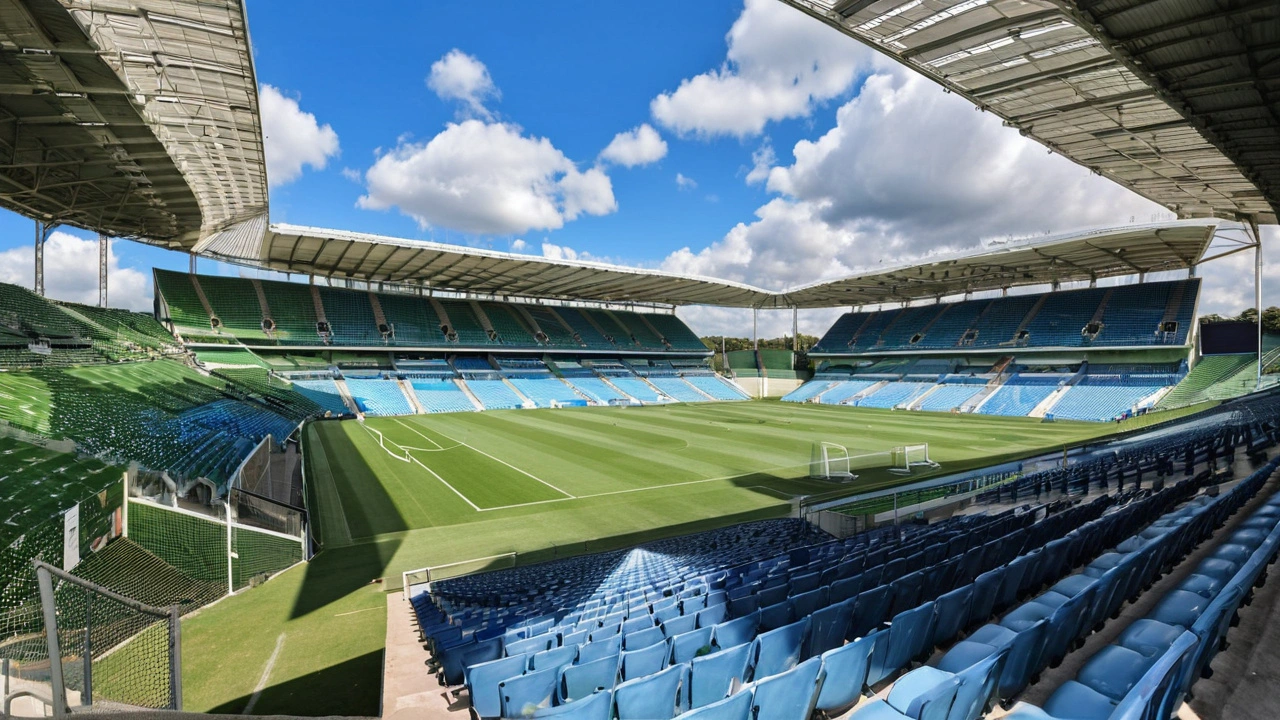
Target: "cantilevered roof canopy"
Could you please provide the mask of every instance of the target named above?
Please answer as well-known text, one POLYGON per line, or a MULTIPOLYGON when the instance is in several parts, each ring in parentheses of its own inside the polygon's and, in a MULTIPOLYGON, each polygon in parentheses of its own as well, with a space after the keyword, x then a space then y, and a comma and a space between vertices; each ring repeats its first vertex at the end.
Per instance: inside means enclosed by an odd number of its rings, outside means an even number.
POLYGON ((0 206, 54 224, 65 224, 178 249, 192 249, 198 241, 243 222, 267 215, 267 182, 256 86, 243 3, 239 0, 0 0, 0 206))
POLYGON ((926 260, 915 264, 871 272, 785 291, 778 296, 781 306, 814 307, 851 306, 939 297, 974 291, 995 290, 1023 285, 1086 281, 1107 277, 1186 269, 1198 263, 1214 238, 1218 221, 1191 220, 1163 224, 1138 226, 1053 237, 986 248, 978 252, 926 260))
POLYGON ((1086 280, 1111 276, 1185 269, 1201 261, 1217 230, 1217 220, 1192 220, 1086 232, 991 247, 969 254, 933 258, 903 267, 883 269, 785 291, 775 292, 732 281, 592 262, 558 260, 430 242, 289 225, 273 225, 264 233, 224 233, 202 245, 202 254, 220 260, 277 271, 372 282, 400 283, 450 291, 567 300, 772 308, 815 308, 909 300, 1022 285, 1086 280))
POLYGON ((931 78, 1049 148, 1186 217, 1254 218, 1258 223, 1275 223, 1280 196, 1280 6, 1276 0, 784 0, 931 78))
POLYGON ((436 289, 497 295, 614 302, 637 302, 676 305, 702 304, 745 307, 764 304, 771 296, 770 292, 735 282, 592 262, 566 261, 459 246, 350 232, 273 224, 258 244, 246 236, 208 244, 205 253, 219 259, 288 272, 380 282, 419 284, 436 289))

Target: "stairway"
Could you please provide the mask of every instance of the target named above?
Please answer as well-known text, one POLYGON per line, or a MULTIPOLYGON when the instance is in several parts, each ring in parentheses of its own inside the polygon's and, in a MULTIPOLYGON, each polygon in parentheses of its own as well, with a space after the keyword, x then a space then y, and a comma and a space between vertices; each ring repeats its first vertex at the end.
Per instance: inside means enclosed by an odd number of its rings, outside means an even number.
POLYGON ((1101 323, 1102 317, 1104 316, 1105 310, 1114 292, 1114 288, 1108 288, 1101 300, 1097 309, 1091 319, 1090 323, 1101 323))
POLYGON ((386 328, 390 333, 391 327, 386 318, 378 296, 374 292, 369 292, 368 295, 378 329, 386 328))
POLYGON ((217 318, 200 284, 197 276, 193 274, 189 276, 197 296, 205 311, 211 319, 217 318))
POLYGON ((448 327, 453 337, 448 339, 456 342, 456 332, 453 324, 444 306, 435 298, 431 297, 429 301, 433 308, 442 325, 448 327))
POLYGON ((1014 340, 1023 332, 1036 316, 1047 300, 1050 294, 1046 293, 1040 295, 1035 304, 1028 311, 1015 331, 1010 341, 1014 340))
POLYGON ((484 330, 491 340, 500 341, 500 337, 493 327, 489 318, 479 303, 474 301, 469 301, 469 304, 484 330))
POLYGON ((1176 320, 1181 306, 1185 288, 1184 283, 1175 283, 1170 294, 1166 306, 1165 312, 1162 318, 1161 327, 1167 322, 1171 322, 1176 320))
MULTIPOLYGON (((254 289, 259 303, 262 316, 264 320, 272 317, 261 283, 257 278, 249 280, 254 289)), ((267 332, 269 336, 274 338, 274 328, 267 332)))
POLYGON ((454 382, 473 405, 476 411, 482 411, 486 409, 483 404, 474 394, 463 379, 457 378, 454 382))
POLYGON ((868 315, 863 322, 854 333, 846 344, 850 349, 854 346, 861 335, 875 317, 876 317, 883 311, 878 311, 868 314, 868 315))

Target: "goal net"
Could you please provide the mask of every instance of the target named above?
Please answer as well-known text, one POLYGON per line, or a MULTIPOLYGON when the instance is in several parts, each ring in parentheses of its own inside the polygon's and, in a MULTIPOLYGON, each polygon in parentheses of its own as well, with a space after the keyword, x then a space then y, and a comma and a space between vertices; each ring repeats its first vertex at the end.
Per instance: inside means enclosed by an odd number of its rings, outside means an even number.
POLYGON ((832 442, 820 442, 813 446, 810 465, 810 478, 846 482, 854 480, 858 477, 852 473, 850 456, 846 447, 832 442))
POLYGON ((57 716, 64 715, 63 708, 125 709, 118 706, 180 710, 182 705, 179 636, 179 606, 152 607, 39 561, 35 562, 48 651, 51 700, 57 716))
POLYGON ((909 475, 917 468, 936 468, 940 465, 930 459, 928 443, 900 446, 894 448, 891 455, 892 459, 890 472, 901 475, 909 475))
POLYGON ((517 561, 517 553, 509 552, 495 555, 465 560, 406 571, 402 573, 402 585, 404 597, 408 599, 423 591, 429 590, 431 582, 496 570, 514 568, 517 561))

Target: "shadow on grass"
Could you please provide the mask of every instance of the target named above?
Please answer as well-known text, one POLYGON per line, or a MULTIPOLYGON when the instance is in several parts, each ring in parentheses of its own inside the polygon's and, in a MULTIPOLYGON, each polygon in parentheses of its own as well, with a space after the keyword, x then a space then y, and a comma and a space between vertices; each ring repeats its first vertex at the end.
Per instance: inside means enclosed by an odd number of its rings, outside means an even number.
MULTIPOLYGON (((264 687, 252 709, 254 716, 295 713, 302 707, 314 709, 317 714, 345 716, 377 716, 379 712, 383 655, 383 651, 373 651, 301 677, 264 687)), ((241 714, 252 696, 242 696, 215 708, 210 712, 221 714, 241 714)))
MULTIPOLYGON (((318 472, 330 472, 341 501, 346 522, 353 537, 364 537, 407 530, 407 525, 376 475, 336 420, 313 425, 306 435, 310 443, 323 433, 325 457, 331 460, 327 469, 312 468, 312 478, 318 472)), ((321 551, 307 564, 302 586, 294 601, 291 617, 298 618, 347 596, 382 575, 402 541, 398 536, 346 546, 330 547, 324 546, 325 528, 320 527, 321 551)))

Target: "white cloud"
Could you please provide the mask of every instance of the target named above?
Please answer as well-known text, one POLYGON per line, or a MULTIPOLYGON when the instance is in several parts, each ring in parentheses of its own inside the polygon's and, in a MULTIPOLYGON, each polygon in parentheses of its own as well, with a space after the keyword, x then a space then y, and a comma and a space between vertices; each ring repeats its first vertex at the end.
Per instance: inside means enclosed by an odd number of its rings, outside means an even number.
POLYGON ((295 180, 301 175, 304 166, 309 166, 314 170, 324 170, 329 158, 339 154, 339 137, 329 124, 320 125, 314 114, 302 111, 296 98, 288 97, 271 84, 261 84, 259 93, 268 177, 271 186, 285 185, 295 180))
POLYGON ((493 82, 486 65, 474 57, 455 48, 433 64, 426 82, 429 88, 444 100, 454 100, 462 102, 462 115, 487 119, 493 117, 484 104, 486 100, 500 98, 500 92, 493 82))
POLYGON ((515 252, 521 252, 525 250, 528 246, 526 242, 522 239, 516 238, 511 244, 511 250, 515 252))
POLYGON ((589 260, 593 259, 589 253, 577 251, 571 247, 554 244, 544 240, 541 246, 542 257, 550 259, 570 261, 589 260))
POLYGON ((698 185, 695 180, 678 172, 675 177, 675 182, 679 190, 685 191, 695 189, 698 185))
MULTIPOLYGON (((1201 314, 1217 313, 1226 316, 1234 316, 1243 310, 1254 306, 1254 254, 1251 249, 1228 257, 1201 265, 1198 269, 1198 275, 1203 278, 1199 310, 1201 314)), ((1280 298, 1276 295, 1280 287, 1280 226, 1261 226, 1263 254, 1263 306, 1280 305, 1280 298)))
MULTIPOLYGON (((752 319, 750 310, 741 308, 724 308, 708 306, 684 306, 677 309, 677 314, 699 337, 714 336, 742 337, 750 338, 752 333, 752 319)), ((758 315, 758 338, 763 339, 791 336, 792 331, 792 313, 787 310, 761 310, 758 315)), ((817 310, 801 310, 798 317, 799 333, 821 336, 847 308, 833 308, 817 310)))
POLYGON ((772 167, 777 161, 776 154, 769 139, 765 138, 764 142, 752 153, 752 167, 746 176, 746 182, 751 185, 766 181, 772 167))
MULTIPOLYGON (((50 235, 45 248, 45 273, 46 295, 54 299, 96 305, 98 301, 98 240, 86 240, 62 231, 55 231, 50 235)), ((110 306, 138 311, 149 311, 152 307, 152 286, 149 275, 136 269, 120 266, 116 248, 118 240, 111 243, 108 258, 108 300, 110 306)), ((26 245, 0 251, 0 282, 15 284, 31 289, 33 285, 33 247, 26 245)))
POLYGON ((837 97, 850 88, 860 67, 868 64, 873 52, 817 20, 775 0, 747 0, 743 11, 727 34, 727 59, 721 67, 683 81, 675 91, 658 95, 650 105, 652 116, 662 125, 682 135, 714 136, 725 135, 742 137, 760 134, 767 122, 808 116, 816 104, 837 97))
POLYGON ((426 143, 403 142, 379 158, 365 174, 366 192, 356 203, 362 208, 380 210, 396 207, 416 220, 421 227, 446 227, 478 234, 514 234, 536 229, 556 229, 584 214, 603 215, 617 210, 609 177, 598 167, 583 172, 547 139, 525 136, 517 125, 472 119, 447 125, 446 129, 426 143))
POLYGON ((618 133, 600 154, 600 159, 630 168, 650 164, 662 159, 667 153, 668 145, 649 124, 645 123, 629 131, 618 133))

